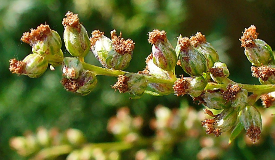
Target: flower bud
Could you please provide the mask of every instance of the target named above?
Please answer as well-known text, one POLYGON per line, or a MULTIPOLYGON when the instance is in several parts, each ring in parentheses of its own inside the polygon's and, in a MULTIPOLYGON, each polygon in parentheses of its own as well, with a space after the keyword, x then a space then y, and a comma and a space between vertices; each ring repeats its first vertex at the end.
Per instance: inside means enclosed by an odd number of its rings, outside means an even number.
POLYGON ((134 47, 134 43, 133 41, 129 39, 125 40, 121 37, 122 35, 120 32, 120 36, 117 36, 115 30, 111 31, 111 39, 108 38, 104 36, 104 33, 97 30, 96 30, 92 32, 92 36, 90 40, 91 42, 91 49, 95 56, 100 62, 104 67, 118 70, 122 70, 126 68, 129 64, 132 58, 133 51, 134 47))
POLYGON ((196 50, 202 54, 203 54, 206 59, 207 67, 208 69, 213 67, 214 63, 218 61, 219 61, 219 56, 217 52, 211 44, 207 42, 205 36, 203 35, 199 32, 197 32, 195 36, 193 36, 190 38, 191 44, 194 48, 196 50))
POLYGON ((202 96, 204 103, 204 105, 210 109, 215 109, 219 110, 227 108, 230 106, 230 103, 227 103, 225 99, 224 99, 222 94, 220 90, 215 90, 211 91, 209 90, 205 92, 202 96))
POLYGON ((66 14, 66 18, 64 18, 62 23, 65 28, 64 33, 64 40, 66 48, 72 56, 79 57, 85 57, 88 52, 89 52, 90 48, 90 43, 87 31, 86 30, 82 24, 79 21, 78 15, 71 12, 67 12, 66 14))
POLYGON ((63 66, 62 68, 63 76, 68 79, 77 79, 82 71, 83 69, 83 67, 81 63, 78 58, 72 57, 67 57, 63 59, 63 66))
POLYGON ((225 63, 219 62, 215 62, 214 66, 208 71, 210 71, 210 75, 213 80, 218 83, 222 83, 224 79, 226 79, 229 75, 229 71, 225 63))
POLYGON ((262 101, 263 106, 266 108, 272 107, 275 106, 275 102, 274 104, 275 100, 275 92, 269 92, 271 93, 261 95, 261 97, 260 97, 262 101))
POLYGON ((262 124, 261 115, 260 113, 255 107, 251 106, 247 106, 240 112, 239 117, 240 121, 244 127, 246 131, 246 135, 250 138, 253 143, 259 140, 262 128, 262 124))
POLYGON ((42 127, 41 127, 39 128, 38 128, 36 137, 39 144, 40 145, 44 147, 48 147, 50 144, 50 136, 48 130, 42 127))
POLYGON ((56 31, 50 29, 49 25, 45 25, 41 24, 41 25, 36 28, 38 29, 32 29, 31 32, 25 32, 22 37, 21 40, 26 43, 30 44, 32 47, 32 52, 38 54, 39 54, 45 58, 48 62, 54 66, 57 66, 61 64, 63 59, 63 53, 61 49, 62 44, 61 39, 59 35, 56 31))
POLYGON ((66 137, 71 144, 75 146, 79 146, 85 143, 86 141, 86 139, 84 135, 80 130, 74 129, 68 129, 66 132, 66 137))
POLYGON ((207 84, 207 81, 201 76, 199 77, 183 77, 175 81, 173 88, 176 95, 178 96, 186 94, 186 93, 192 96, 193 97, 197 97, 201 95, 205 88, 207 84))
POLYGON ((274 63, 274 56, 271 47, 265 42, 263 40, 257 39, 258 34, 256 31, 256 27, 253 25, 250 26, 250 27, 243 32, 243 35, 240 40, 242 44, 240 45, 245 48, 245 51, 244 52, 249 61, 253 64, 252 65, 258 66, 265 65, 272 63, 274 63))
POLYGON ((179 62, 178 60, 178 65, 180 65, 186 73, 187 73, 192 76, 200 76, 204 73, 202 72, 207 72, 208 68, 207 63, 207 61, 205 57, 201 52, 191 45, 191 42, 189 38, 186 37, 182 38, 181 35, 178 39, 176 50, 176 52, 178 56, 179 62))
MULTIPOLYGON (((146 64, 147 64, 146 68, 143 72, 143 74, 145 74, 153 76, 157 78, 164 79, 170 79, 175 78, 174 72, 172 71, 166 71, 160 68, 156 65, 155 65, 153 61, 153 57, 151 53, 147 58, 146 60, 146 64)), ((173 84, 157 83, 149 83, 148 86, 149 88, 147 89, 151 89, 154 92, 160 95, 165 95, 173 93, 173 84)))
POLYGON ((117 83, 111 88, 118 89, 120 93, 130 92, 128 93, 134 96, 132 97, 134 98, 139 98, 143 94, 147 87, 147 82, 146 78, 142 75, 140 74, 136 74, 128 73, 125 75, 119 75, 117 83))
POLYGON ((251 69, 253 78, 254 77, 259 78, 259 82, 262 84, 275 84, 275 66, 273 65, 266 65, 268 66, 263 65, 263 66, 258 67, 252 66, 251 69))
POLYGON ((221 133, 229 131, 233 126, 235 126, 237 119, 237 112, 232 108, 227 108, 229 109, 224 109, 220 114, 216 115, 215 115, 213 119, 207 119, 203 121, 202 122, 203 127, 207 128, 206 129, 207 134, 211 134, 212 133, 216 135, 214 136, 220 136, 221 134, 221 133))
POLYGON ((19 61, 15 59, 11 59, 10 62, 10 66, 9 68, 12 73, 15 73, 19 75, 26 75, 30 77, 31 78, 37 78, 43 74, 46 70, 48 66, 48 62, 46 61, 44 57, 43 57, 38 54, 30 54, 24 58, 23 61, 19 61))
POLYGON ((67 91, 69 91, 73 92, 78 93, 84 96, 85 95, 89 94, 95 87, 97 83, 96 75, 92 72, 87 70, 83 70, 80 75, 77 79, 71 79, 63 78, 61 82, 64 87, 67 91))
POLYGON ((241 91, 239 91, 236 95, 235 99, 231 101, 231 107, 233 107, 237 109, 239 111, 243 109, 247 103, 248 93, 248 91, 244 89, 241 89, 241 91))
POLYGON ((153 61, 155 65, 164 70, 169 71, 173 71, 175 68, 177 61, 177 57, 175 51, 173 47, 167 39, 165 31, 154 30, 151 32, 149 32, 149 37, 148 41, 153 45, 152 48, 153 61))

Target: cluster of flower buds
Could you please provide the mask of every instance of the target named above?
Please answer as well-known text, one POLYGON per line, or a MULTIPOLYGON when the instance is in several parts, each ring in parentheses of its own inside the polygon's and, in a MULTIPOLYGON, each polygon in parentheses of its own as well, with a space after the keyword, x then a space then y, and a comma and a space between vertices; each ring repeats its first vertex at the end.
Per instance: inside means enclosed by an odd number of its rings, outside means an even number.
POLYGON ((61 64, 63 59, 63 53, 61 49, 62 44, 61 39, 59 35, 56 31, 50 29, 49 25, 45 25, 41 24, 41 25, 36 28, 38 29, 31 29, 31 32, 25 32, 22 37, 21 40, 24 42, 29 44, 32 48, 32 54, 27 55, 22 62, 15 59, 11 59, 10 62, 10 71, 19 75, 26 75, 32 78, 36 78, 42 75, 46 70, 49 63, 53 66, 57 66, 61 64))
POLYGON ((87 145, 80 149, 72 151, 66 158, 66 160, 102 160, 106 159, 111 160, 119 160, 120 158, 120 153, 119 155, 118 151, 102 150, 101 148, 97 148, 92 145, 87 145))
MULTIPOLYGON (((11 138, 10 141, 10 145, 12 149, 16 150, 16 152, 20 155, 24 157, 31 157, 36 158, 40 157, 40 159, 47 159, 47 156, 55 155, 56 154, 49 153, 49 148, 53 147, 54 146, 71 145, 77 147, 82 146, 85 142, 86 144, 86 139, 81 131, 80 131, 76 129, 69 129, 64 132, 60 132, 57 128, 53 128, 50 130, 48 130, 42 127, 41 127, 39 128, 38 128, 36 133, 28 132, 23 136, 15 137, 11 138)), ((67 151, 71 151, 70 147, 68 147, 62 148, 67 151)), ((57 151, 52 151, 55 152, 57 151)), ((53 158, 55 157, 50 157, 53 158)))
POLYGON ((107 128, 109 132, 113 134, 120 140, 122 140, 126 142, 134 142, 138 140, 139 138, 139 132, 143 124, 143 119, 140 117, 133 117, 130 115, 130 111, 129 108, 125 107, 118 109, 116 116, 110 118, 107 128))

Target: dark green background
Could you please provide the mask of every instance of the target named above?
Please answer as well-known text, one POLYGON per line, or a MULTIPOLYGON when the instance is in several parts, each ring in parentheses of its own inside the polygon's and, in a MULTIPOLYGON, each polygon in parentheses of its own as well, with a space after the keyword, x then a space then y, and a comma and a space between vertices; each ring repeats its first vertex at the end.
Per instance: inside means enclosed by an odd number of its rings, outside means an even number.
MULTIPOLYGON (((177 108, 182 100, 188 98, 171 95, 160 97, 145 95, 139 100, 129 100, 128 94, 120 94, 109 87, 116 82, 116 78, 100 76, 98 85, 92 93, 84 97, 65 91, 60 83, 61 77, 61 70, 59 66, 54 72, 49 70, 39 79, 32 79, 25 76, 18 76, 9 72, 9 59, 14 58, 22 59, 31 52, 31 47, 21 42, 20 39, 23 33, 41 24, 48 24, 54 30, 58 31, 61 36, 63 35, 62 19, 67 11, 77 12, 82 23, 86 28, 89 34, 96 29, 103 31, 107 37, 112 29, 123 32, 123 38, 131 38, 136 43, 132 62, 126 70, 133 72, 145 69, 145 59, 151 51, 151 47, 148 41, 148 32, 154 29, 165 30, 171 43, 175 46, 179 34, 189 37, 199 31, 206 35, 207 40, 219 51, 221 61, 226 62, 231 73, 230 78, 238 82, 247 83, 258 83, 256 79, 251 77, 250 65, 243 53, 239 40, 243 30, 253 24, 258 28, 259 38, 265 40, 271 47, 275 47, 275 0, 240 0, 236 1, 228 0, 181 0, 79 0, 0 0, 0 73, 1 77, 0 90, 0 159, 21 159, 16 153, 10 150, 8 142, 11 137, 21 135, 27 130, 35 131, 40 125, 48 128, 57 127, 63 130, 70 128, 76 128, 82 130, 90 142, 101 142, 112 141, 113 137, 106 130, 107 121, 119 107, 128 106, 134 115, 140 115, 147 120, 152 118, 156 104, 162 104, 170 108, 177 108)), ((268 138, 266 142, 259 146, 245 148, 245 152, 240 150, 239 146, 235 143, 228 149, 230 154, 226 154, 219 159, 244 159, 248 157, 264 159, 275 159, 275 152, 273 140, 268 138)), ((167 155, 167 159, 179 159, 186 158, 186 154, 179 154, 184 151, 179 150, 167 155)), ((86 59, 91 63, 99 65, 90 53, 86 59)), ((179 75, 183 73, 180 68, 176 68, 179 75)), ((64 51, 65 56, 69 56, 68 52, 64 51)), ((195 153, 198 148, 194 148, 195 153)))

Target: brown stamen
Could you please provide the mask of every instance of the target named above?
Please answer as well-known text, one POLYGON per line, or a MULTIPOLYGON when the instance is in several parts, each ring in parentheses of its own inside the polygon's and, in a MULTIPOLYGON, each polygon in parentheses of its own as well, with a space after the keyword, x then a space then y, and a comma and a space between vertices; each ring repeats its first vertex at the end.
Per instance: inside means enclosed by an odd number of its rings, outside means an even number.
POLYGON ((202 32, 197 32, 196 35, 191 37, 190 40, 192 46, 196 47, 200 44, 206 43, 206 39, 204 35, 202 34, 200 33, 202 32))
POLYGON ((73 14, 73 12, 68 11, 65 16, 67 17, 65 19, 64 17, 62 23, 64 27, 70 26, 71 27, 76 28, 79 33, 81 30, 81 26, 79 21, 78 14, 73 14))
POLYGON ((167 41, 166 32, 164 31, 160 31, 156 29, 151 32, 149 32, 149 37, 148 42, 153 45, 154 43, 155 45, 158 41, 162 41, 166 42, 167 41))
POLYGON ((104 32, 100 32, 99 30, 94 30, 92 33, 92 37, 90 38, 91 46, 94 46, 97 40, 99 40, 103 35, 104 37, 104 32))
POLYGON ((116 32, 114 29, 111 33, 111 37, 113 45, 114 45, 115 49, 116 52, 122 55, 127 54, 132 54, 134 47, 135 43, 130 39, 125 40, 121 37, 122 35, 121 31, 120 34, 120 36, 117 36, 116 32))
POLYGON ((31 29, 31 32, 27 32, 23 33, 23 37, 22 35, 21 40, 22 41, 31 45, 31 46, 37 42, 38 41, 42 41, 51 33, 51 29, 50 29, 49 25, 45 25, 41 24, 41 25, 36 28, 38 29, 31 29))
POLYGON ((255 47, 255 41, 253 40, 257 39, 258 33, 256 31, 256 27, 253 25, 251 25, 248 29, 245 29, 244 33, 243 31, 243 35, 240 40, 241 42, 241 46, 244 47, 255 47))
POLYGON ((12 73, 21 74, 25 71, 24 70, 26 63, 22 61, 19 61, 15 59, 10 59, 9 62, 10 62, 10 66, 9 69, 12 73))
POLYGON ((129 77, 123 75, 119 75, 118 80, 114 86, 112 86, 113 89, 118 90, 119 90, 120 93, 124 93, 128 91, 129 91, 128 85, 129 77))

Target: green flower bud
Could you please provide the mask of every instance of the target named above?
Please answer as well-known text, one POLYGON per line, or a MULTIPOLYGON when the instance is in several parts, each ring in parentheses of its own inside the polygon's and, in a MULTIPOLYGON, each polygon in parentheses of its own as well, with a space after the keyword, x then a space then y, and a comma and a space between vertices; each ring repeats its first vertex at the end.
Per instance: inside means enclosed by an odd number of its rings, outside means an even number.
POLYGON ((249 28, 244 31, 243 35, 240 40, 242 44, 241 46, 245 48, 245 50, 244 52, 249 61, 253 64, 251 65, 259 66, 266 65, 272 63, 274 63, 274 57, 273 52, 270 46, 265 42, 263 40, 257 39, 258 34, 256 31, 256 27, 253 25, 252 24, 249 28))
POLYGON ((90 43, 87 31, 86 30, 82 24, 80 24, 79 19, 77 14, 73 14, 72 12, 68 12, 66 15, 66 18, 64 18, 62 23, 65 28, 64 33, 64 40, 66 48, 72 56, 79 57, 85 57, 88 52, 89 52, 90 48, 90 43))
POLYGON ((173 88, 176 95, 178 96, 186 94, 186 93, 193 97, 197 97, 201 95, 203 93, 205 86, 206 88, 207 82, 202 76, 199 77, 183 77, 175 81, 173 88))
POLYGON ((169 71, 173 71, 175 68, 177 61, 177 57, 175 51, 173 47, 167 39, 165 31, 154 30, 151 32, 149 32, 149 40, 147 41, 153 45, 152 48, 153 61, 155 65, 164 70, 169 71))
POLYGON ((216 136, 220 136, 221 134, 221 133, 229 131, 235 125, 237 121, 237 112, 233 109, 235 108, 227 108, 229 109, 224 109, 220 114, 216 115, 215 115, 213 119, 207 119, 203 121, 202 122, 203 127, 207 128, 206 129, 206 132, 209 134, 213 133, 216 136))
POLYGON ((36 138, 37 136, 37 140, 39 144, 40 145, 44 147, 48 147, 50 144, 50 136, 48 130, 42 127, 40 127, 39 129, 38 127, 36 138))
POLYGON ((114 29, 111 33, 111 39, 108 38, 104 36, 104 33, 97 30, 96 30, 92 32, 92 36, 90 40, 91 42, 91 49, 95 56, 100 62, 104 67, 118 70, 122 70, 126 68, 129 64, 132 58, 133 51, 134 47, 134 43, 133 41, 129 39, 125 40, 121 37, 122 35, 120 32, 120 36, 116 36, 116 32, 114 29))
POLYGON ((219 62, 215 62, 214 66, 208 71, 210 71, 210 75, 213 80, 218 83, 222 83, 224 79, 226 79, 229 75, 229 71, 225 63, 219 62))
POLYGON ((225 99, 224 99, 222 94, 220 90, 214 90, 212 91, 208 91, 203 94, 202 97, 204 101, 204 105, 210 109, 215 109, 219 110, 227 108, 230 106, 230 103, 227 103, 225 99))
POLYGON ((211 44, 207 42, 205 36, 203 35, 199 32, 197 32, 195 36, 193 36, 190 38, 191 44, 194 48, 196 50, 202 54, 203 54, 206 59, 207 67, 208 69, 213 67, 214 63, 218 61, 219 61, 219 56, 217 52, 211 44))
POLYGON ((207 61, 205 57, 201 52, 191 45, 190 39, 186 37, 182 38, 181 35, 178 39, 176 50, 176 52, 178 56, 179 62, 178 60, 178 65, 180 65, 182 67, 185 72, 192 76, 201 76, 203 73, 208 71, 208 66, 207 61))
POLYGON ((78 58, 72 57, 67 57, 63 59, 63 66, 62 68, 63 76, 68 79, 77 79, 82 71, 83 69, 82 63, 80 62, 78 58))
POLYGON ((255 107, 251 106, 247 106, 240 112, 239 117, 239 119, 242 124, 244 127, 246 131, 246 135, 250 138, 252 142, 254 142, 259 141, 262 128, 262 124, 261 115, 260 113, 255 107))
MULTIPOLYGON (((147 58, 146 63, 147 64, 146 69, 144 72, 143 70, 144 74, 145 74, 153 76, 157 78, 164 79, 169 79, 174 78, 174 72, 170 71, 166 71, 158 67, 158 66, 154 64, 153 59, 153 57, 151 53, 147 58)), ((167 95, 173 93, 173 84, 155 83, 149 83, 148 85, 148 89, 160 95, 167 95)))
POLYGON ((61 64, 63 59, 63 53, 61 49, 62 44, 61 39, 59 35, 56 31, 50 29, 49 25, 45 25, 41 24, 41 25, 36 28, 38 29, 33 30, 33 28, 29 34, 29 32, 25 32, 22 37, 21 40, 26 43, 30 44, 32 47, 32 52, 38 54, 39 54, 45 58, 48 62, 54 66, 57 66, 61 64))
POLYGON ((85 143, 86 141, 86 139, 84 135, 80 130, 76 129, 68 129, 66 132, 66 137, 71 144, 75 146, 79 146, 85 143))
POLYGON ((268 66, 263 65, 263 66, 258 67, 252 66, 251 69, 253 78, 254 77, 259 78, 259 82, 262 84, 275 84, 275 66, 273 65, 266 65, 268 66))
POLYGON ((241 91, 239 91, 236 95, 235 99, 231 101, 231 107, 233 107, 240 111, 241 110, 244 108, 247 103, 248 93, 248 91, 244 89, 241 89, 241 91))
POLYGON ((23 61, 19 61, 15 59, 11 59, 10 62, 10 68, 9 68, 12 73, 15 73, 19 75, 26 75, 30 77, 31 78, 37 78, 41 76, 46 70, 48 66, 48 62, 45 59, 45 58, 37 54, 30 54, 24 58, 23 61))
POLYGON ((147 82, 146 78, 142 75, 140 74, 136 74, 128 73, 125 75, 119 75, 117 83, 111 88, 118 89, 120 93, 130 92, 128 93, 134 96, 132 97, 134 98, 138 98, 142 96, 147 87, 147 82))
POLYGON ((64 87, 67 91, 69 91, 73 92, 78 93, 84 96, 85 95, 89 94, 95 87, 97 83, 96 75, 92 72, 87 70, 83 70, 77 79, 71 79, 63 78, 61 82, 64 87))

